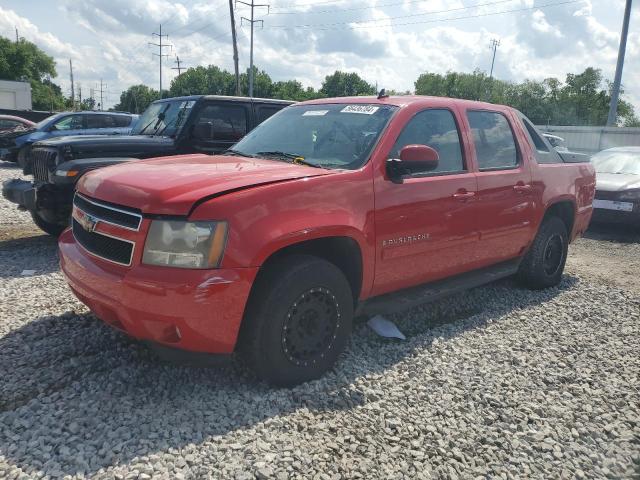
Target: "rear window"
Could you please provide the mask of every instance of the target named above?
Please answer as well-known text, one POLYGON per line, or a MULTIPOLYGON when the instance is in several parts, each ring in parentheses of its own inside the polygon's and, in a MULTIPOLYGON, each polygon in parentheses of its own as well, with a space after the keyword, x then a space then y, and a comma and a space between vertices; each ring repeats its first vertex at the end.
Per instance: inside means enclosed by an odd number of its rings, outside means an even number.
POLYGON ((518 153, 515 140, 511 128, 507 119, 502 113, 486 111, 468 111, 467 114, 473 137, 479 168, 481 170, 490 170, 515 168, 518 164, 518 153))

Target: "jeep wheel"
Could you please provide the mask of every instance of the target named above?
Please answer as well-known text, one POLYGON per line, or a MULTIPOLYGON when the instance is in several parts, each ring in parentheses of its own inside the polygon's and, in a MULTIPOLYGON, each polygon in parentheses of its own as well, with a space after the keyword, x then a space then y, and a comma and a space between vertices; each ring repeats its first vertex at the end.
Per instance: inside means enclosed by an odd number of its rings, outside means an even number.
POLYGON ((58 237, 67 227, 56 223, 51 223, 46 220, 36 211, 30 211, 31 215, 34 222, 38 227, 46 233, 54 237, 58 237))
POLYGON ((240 350, 247 362, 261 378, 272 384, 280 386, 290 386, 317 378, 331 368, 345 347, 351 330, 354 304, 350 286, 344 275, 335 265, 312 256, 294 255, 270 265, 257 281, 248 304, 240 339, 240 350))
POLYGON ((566 261, 568 248, 568 236, 566 227, 563 221, 557 217, 548 217, 543 222, 529 251, 524 258, 519 268, 518 275, 521 282, 526 286, 533 289, 541 289, 551 287, 560 283, 566 261))

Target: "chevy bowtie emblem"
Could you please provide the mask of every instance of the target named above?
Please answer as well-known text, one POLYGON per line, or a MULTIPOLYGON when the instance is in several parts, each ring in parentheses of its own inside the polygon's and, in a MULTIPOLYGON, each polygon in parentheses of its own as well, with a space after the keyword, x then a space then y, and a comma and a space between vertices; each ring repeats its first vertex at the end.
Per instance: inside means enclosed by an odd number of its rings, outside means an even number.
POLYGON ((98 219, 84 212, 77 212, 79 213, 76 217, 76 219, 83 229, 89 232, 94 232, 96 228, 99 221, 98 219))

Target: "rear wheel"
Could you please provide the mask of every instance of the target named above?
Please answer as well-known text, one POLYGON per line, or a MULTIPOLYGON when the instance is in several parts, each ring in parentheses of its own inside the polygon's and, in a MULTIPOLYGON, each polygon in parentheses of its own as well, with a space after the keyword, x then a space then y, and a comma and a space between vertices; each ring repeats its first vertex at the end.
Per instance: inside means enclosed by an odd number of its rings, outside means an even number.
POLYGON ((551 287, 560 283, 566 261, 568 249, 568 236, 566 226, 560 218, 552 216, 544 219, 531 247, 519 267, 518 276, 521 282, 526 286, 533 289, 541 289, 551 287))
POLYGON ((290 386, 317 378, 331 368, 346 345, 351 330, 353 313, 353 298, 350 286, 344 274, 334 265, 324 260, 305 255, 295 255, 273 263, 258 279, 248 305, 243 324, 240 342, 240 352, 261 379, 278 386, 290 386))
POLYGON ((30 211, 33 220, 36 225, 42 230, 46 233, 52 236, 57 237, 68 227, 64 226, 57 223, 52 223, 44 219, 41 214, 37 211, 30 211))

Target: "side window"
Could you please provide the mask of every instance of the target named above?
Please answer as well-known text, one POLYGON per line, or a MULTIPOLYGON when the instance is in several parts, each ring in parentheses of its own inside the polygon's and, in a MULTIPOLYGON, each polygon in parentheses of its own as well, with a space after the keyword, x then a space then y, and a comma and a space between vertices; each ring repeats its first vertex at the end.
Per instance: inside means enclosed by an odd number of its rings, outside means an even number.
POLYGON ((87 127, 89 129, 113 128, 114 124, 109 115, 98 114, 100 115, 86 115, 87 127))
POLYGON ((430 109, 418 113, 409 121, 400 134, 390 153, 390 158, 399 158, 399 152, 404 146, 414 144, 428 145, 436 150, 439 155, 439 161, 437 169, 428 172, 428 174, 451 172, 461 172, 465 170, 459 133, 454 117, 451 111, 444 109, 430 109))
POLYGON ((200 125, 210 124, 212 126, 213 136, 212 140, 228 141, 235 142, 241 139, 247 133, 247 119, 246 108, 241 105, 207 105, 201 111, 196 122, 196 128, 200 125))
POLYGON ((0 119, 0 128, 13 128, 22 125, 18 122, 13 120, 4 119, 0 119))
POLYGON ((498 112, 480 111, 468 111, 467 114, 473 138, 479 167, 480 170, 501 169, 515 168, 518 164, 518 153, 514 137, 508 121, 504 115, 498 112))
POLYGON ((123 128, 128 127, 131 125, 132 121, 132 117, 131 117, 124 115, 112 115, 111 117, 114 123, 114 126, 119 128, 123 128))
POLYGON ((53 125, 54 129, 62 131, 67 130, 76 130, 83 129, 83 123, 81 115, 69 115, 59 120, 53 125))
POLYGON ((282 107, 269 106, 265 105, 260 105, 256 107, 256 126, 258 125, 279 111, 282 107))

